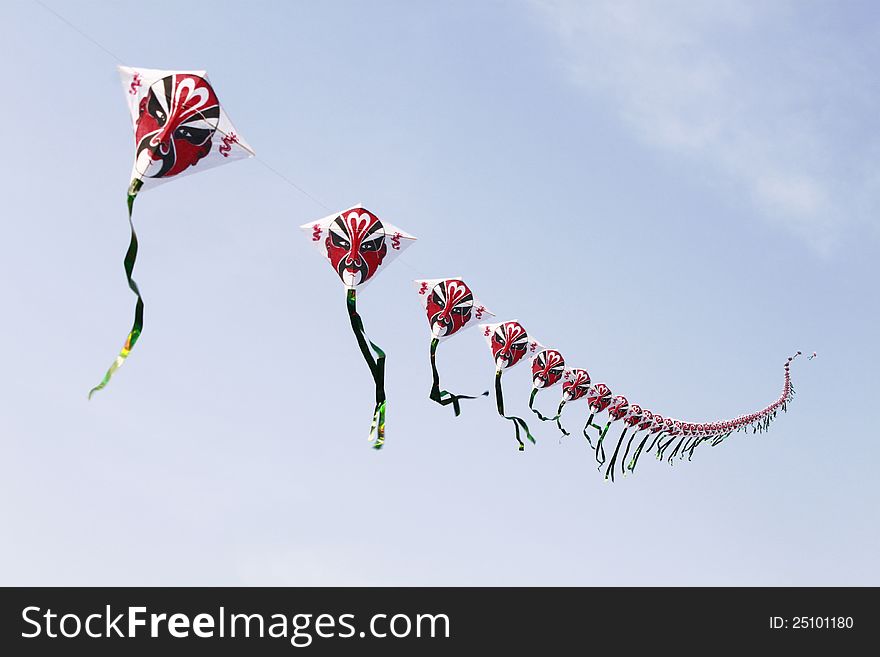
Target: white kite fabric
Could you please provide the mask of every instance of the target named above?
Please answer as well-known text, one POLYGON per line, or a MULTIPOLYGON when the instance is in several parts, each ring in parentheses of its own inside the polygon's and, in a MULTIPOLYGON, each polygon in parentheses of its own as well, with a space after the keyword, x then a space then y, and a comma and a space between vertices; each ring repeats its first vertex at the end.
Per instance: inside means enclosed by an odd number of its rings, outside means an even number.
POLYGON ((237 160, 252 157, 256 154, 233 125, 215 93, 205 70, 178 71, 118 66, 119 71, 135 134, 136 149, 131 178, 143 180, 142 190, 153 188, 167 181, 219 166, 237 160))

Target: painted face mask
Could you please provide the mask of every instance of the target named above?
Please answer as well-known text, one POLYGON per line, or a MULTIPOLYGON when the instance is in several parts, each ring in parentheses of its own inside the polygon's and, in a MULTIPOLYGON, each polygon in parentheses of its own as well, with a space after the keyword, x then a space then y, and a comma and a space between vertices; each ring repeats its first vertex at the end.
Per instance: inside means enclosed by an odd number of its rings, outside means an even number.
POLYGON ((378 270, 388 252, 384 227, 380 219, 365 209, 354 209, 340 215, 330 224, 325 244, 329 260, 343 282, 348 286, 355 287, 371 278, 378 270))
POLYGON ((465 326, 473 318, 474 302, 474 297, 469 287, 461 280, 450 279, 439 282, 433 287, 428 296, 426 309, 428 320, 431 326, 432 335, 446 337, 450 336, 465 326))
POLYGON ((507 369, 517 364, 526 356, 529 346, 529 337, 522 325, 514 321, 500 323, 491 333, 490 347, 497 369, 507 369))
POLYGON ((591 413, 596 414, 603 412, 611 404, 612 398, 612 394, 610 389, 605 383, 597 383, 590 388, 587 397, 588 402, 591 413))
POLYGON ((575 401, 584 397, 589 393, 591 382, 589 373, 583 369, 571 369, 569 378, 563 384, 563 396, 566 402, 575 401))
MULTIPOLYGON (((431 331, 430 357, 433 377, 430 399, 443 406, 452 404, 455 416, 461 415, 460 401, 464 399, 473 399, 478 396, 456 394, 441 389, 439 374, 436 363, 436 354, 439 343, 474 325, 478 321, 494 316, 489 310, 476 299, 470 287, 459 276, 441 279, 420 279, 414 281, 417 293, 424 309, 431 331)), ((479 396, 489 395, 488 390, 479 396)))
POLYGON ((554 349, 546 349, 539 351, 532 362, 532 372, 533 386, 540 389, 551 387, 562 381, 563 376, 565 369, 565 361, 561 353, 554 349))
POLYGON ((190 74, 176 73, 162 78, 151 85, 147 94, 140 102, 135 134, 136 144, 136 169, 141 176, 152 178, 171 177, 195 165, 210 152, 214 135, 220 121, 220 106, 216 94, 208 81, 202 77, 190 74))

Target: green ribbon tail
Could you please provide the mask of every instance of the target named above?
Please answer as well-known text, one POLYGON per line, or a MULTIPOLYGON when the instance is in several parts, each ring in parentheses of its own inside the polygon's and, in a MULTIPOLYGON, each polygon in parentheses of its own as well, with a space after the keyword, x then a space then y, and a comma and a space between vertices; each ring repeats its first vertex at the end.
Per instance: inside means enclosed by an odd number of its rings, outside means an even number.
POLYGON ((541 421, 558 421, 561 411, 562 405, 561 403, 558 411, 556 415, 553 417, 544 416, 538 409, 534 408, 534 400, 540 388, 533 387, 529 400, 529 407, 537 416, 541 421))
POLYGON ((527 439, 534 444, 536 443, 535 439, 530 432, 527 424, 523 419, 516 416, 506 416, 504 410, 503 392, 501 382, 501 378, 503 370, 499 369, 496 371, 495 384, 495 390, 497 409, 500 416, 514 423, 515 429, 515 435, 516 439, 519 444, 519 451, 524 451, 524 444, 520 436, 523 431, 527 439))
POLYGON ((560 403, 557 409, 556 422, 557 426, 563 435, 564 436, 569 436, 570 434, 562 425, 560 420, 563 408, 565 404, 565 398, 560 403))
POLYGON ((137 284, 132 277, 138 251, 138 241, 132 219, 133 203, 138 193, 143 185, 143 181, 139 179, 134 179, 129 187, 127 200, 128 216, 131 232, 130 244, 124 259, 124 267, 129 288, 134 292, 137 298, 133 325, 118 356, 109 368, 100 383, 91 389, 87 395, 90 400, 94 393, 106 387, 114 374, 125 362, 140 336, 143 326, 144 303, 137 284))
MULTIPOLYGON (((596 459, 600 466, 604 464, 606 460, 606 455, 603 444, 606 435, 611 424, 611 419, 606 424, 604 428, 600 430, 600 434, 596 448, 596 459)), ((591 426, 599 428, 596 424, 591 426)))
POLYGON ((351 326, 362 354, 372 374, 375 385, 376 401, 369 435, 368 439, 373 443, 373 448, 378 450, 383 447, 385 439, 386 411, 387 406, 385 388, 385 352, 378 346, 369 340, 365 333, 362 320, 356 309, 356 292, 353 288, 347 291, 347 305, 351 326))
POLYGON ((465 399, 476 399, 482 396, 489 396, 488 390, 476 396, 454 394, 440 388, 439 375, 436 364, 436 351, 439 344, 439 338, 433 338, 431 342, 430 351, 430 358, 432 370, 432 387, 429 396, 430 399, 443 406, 452 404, 455 416, 459 416, 461 412, 460 405, 460 400, 465 399))

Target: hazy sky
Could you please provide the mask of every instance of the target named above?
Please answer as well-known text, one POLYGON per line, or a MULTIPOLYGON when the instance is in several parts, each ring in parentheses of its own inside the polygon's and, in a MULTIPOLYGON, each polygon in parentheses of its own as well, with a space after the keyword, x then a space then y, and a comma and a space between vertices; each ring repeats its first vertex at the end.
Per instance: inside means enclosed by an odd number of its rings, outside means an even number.
MULTIPOLYGON (((264 162, 335 210, 360 202, 420 239, 363 292, 360 308, 369 335, 389 353, 387 448, 377 454, 367 443, 373 384, 349 328, 341 284, 297 227, 328 212, 255 161, 236 162, 141 194, 134 210, 142 247, 135 274, 146 300, 145 330, 137 348, 106 390, 86 401, 130 329, 134 303, 121 266, 129 235, 124 206, 134 141, 113 58, 32 0, 0 4, 4 145, 0 179, 4 219, 0 250, 0 294, 6 309, 0 328, 0 565, 1 584, 278 584, 879 585, 878 443, 868 418, 877 406, 877 294, 880 193, 880 20, 872 2, 198 2, 44 2, 132 67, 206 69, 231 118, 264 162), (579 431, 587 408, 573 404, 565 418, 575 434, 560 444, 555 426, 532 422, 539 444, 518 453, 511 425, 498 417, 491 399, 469 402, 459 418, 430 401, 429 330, 410 279, 462 274, 499 319, 518 318, 534 336, 645 408, 695 421, 734 416, 764 406, 780 394, 784 359, 797 348, 820 355, 792 366, 797 399, 766 436, 736 436, 671 468, 644 457, 635 476, 605 484, 579 431)), ((441 344, 438 360, 445 386, 464 393, 490 388, 494 367, 480 334, 473 330, 441 344)), ((505 376, 507 409, 526 415, 530 376, 523 365, 505 376)), ((559 400, 557 389, 537 397, 546 412, 559 400)))

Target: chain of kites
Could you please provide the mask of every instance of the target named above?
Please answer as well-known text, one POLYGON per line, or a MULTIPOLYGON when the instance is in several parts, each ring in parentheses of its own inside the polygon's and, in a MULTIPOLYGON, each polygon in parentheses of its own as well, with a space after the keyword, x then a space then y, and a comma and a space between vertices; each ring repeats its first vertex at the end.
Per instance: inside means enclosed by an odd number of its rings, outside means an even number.
MULTIPOLYGON (((695 448, 705 443, 716 446, 734 432, 763 432, 794 397, 789 366, 799 352, 785 361, 783 390, 777 400, 757 412, 730 419, 707 422, 692 422, 665 417, 613 393, 606 383, 593 382, 587 370, 569 367, 562 353, 537 342, 517 320, 478 324, 496 365, 494 391, 498 414, 513 424, 519 451, 535 440, 525 419, 505 413, 501 376, 507 370, 530 358, 533 386, 528 405, 540 422, 554 422, 565 437, 571 434, 561 423, 564 407, 585 398, 590 412, 582 431, 607 479, 613 479, 616 470, 633 473, 642 453, 654 453, 658 459, 692 458, 695 448), (561 384, 561 398, 553 415, 545 415, 533 405, 538 392, 561 384), (605 441, 614 423, 622 428, 616 440, 605 441), (605 413, 604 424, 596 418, 605 413)), ((132 239, 123 263, 130 289, 137 295, 134 323, 117 358, 88 397, 105 387, 135 346, 143 327, 143 301, 132 275, 139 246, 131 215, 137 193, 171 179, 255 155, 231 123, 204 71, 169 71, 119 66, 134 129, 136 149, 127 207, 132 239)), ((357 292, 416 239, 359 205, 301 226, 310 240, 336 272, 344 285, 351 328, 375 382, 375 405, 369 437, 375 449, 384 445, 386 408, 384 351, 368 338, 357 310, 357 292)), ((469 285, 458 277, 414 281, 431 329, 430 357, 433 379, 430 398, 442 406, 450 405, 458 417, 462 400, 475 398, 442 390, 435 357, 439 343, 494 315, 476 299, 469 285)))

